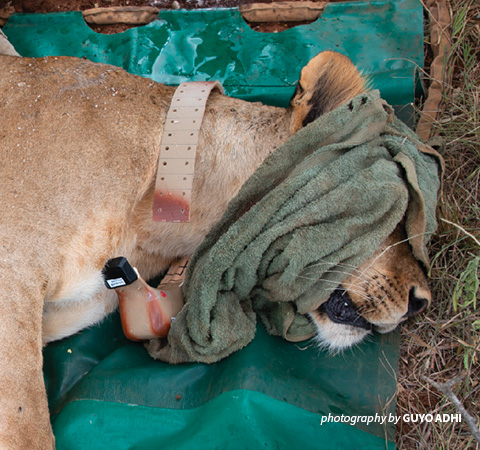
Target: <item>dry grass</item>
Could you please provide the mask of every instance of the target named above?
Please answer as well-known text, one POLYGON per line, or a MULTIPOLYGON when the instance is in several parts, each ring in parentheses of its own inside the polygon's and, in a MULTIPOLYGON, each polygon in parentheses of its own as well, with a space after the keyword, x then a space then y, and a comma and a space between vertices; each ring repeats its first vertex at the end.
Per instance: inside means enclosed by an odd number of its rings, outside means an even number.
MULTIPOLYGON (((425 377, 442 383, 461 375, 461 379, 452 390, 478 424, 480 412, 480 301, 477 297, 479 288, 480 230, 480 206, 479 189, 480 167, 480 4, 475 0, 449 0, 453 19, 451 49, 449 56, 450 67, 454 67, 451 95, 446 99, 446 112, 434 128, 446 143, 445 154, 446 169, 443 194, 439 209, 439 228, 430 248, 433 264, 431 272, 434 303, 427 316, 411 321, 403 327, 398 389, 397 414, 457 413, 454 404, 426 381, 425 377)), ((400 423, 397 432, 397 449, 480 449, 480 443, 474 439, 465 421, 461 423, 400 423)))

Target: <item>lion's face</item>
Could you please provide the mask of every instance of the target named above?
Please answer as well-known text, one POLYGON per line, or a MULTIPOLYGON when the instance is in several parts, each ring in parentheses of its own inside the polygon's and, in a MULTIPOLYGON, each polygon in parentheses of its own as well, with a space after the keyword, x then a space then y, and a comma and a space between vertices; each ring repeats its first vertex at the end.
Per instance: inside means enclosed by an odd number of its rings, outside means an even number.
POLYGON ((319 345, 332 351, 337 352, 357 344, 374 331, 382 333, 390 332, 410 316, 420 313, 430 304, 431 296, 426 277, 419 262, 414 257, 410 247, 403 234, 400 225, 387 239, 374 255, 347 277, 343 282, 331 295, 328 300, 310 315, 318 330, 316 338, 319 345))

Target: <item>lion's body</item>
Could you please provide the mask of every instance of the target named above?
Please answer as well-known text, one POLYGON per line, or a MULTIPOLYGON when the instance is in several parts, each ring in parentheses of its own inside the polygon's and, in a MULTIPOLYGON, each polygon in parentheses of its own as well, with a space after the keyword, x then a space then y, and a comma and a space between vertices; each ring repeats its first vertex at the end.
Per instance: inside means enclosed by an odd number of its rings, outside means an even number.
MULTIPOLYGON (((2 205, 0 226, 0 355, 2 362, 0 369, 0 447, 48 449, 53 446, 42 374, 42 343, 62 338, 99 321, 116 308, 116 295, 104 288, 101 270, 109 258, 124 255, 147 278, 158 273, 178 257, 191 255, 209 230, 220 218, 228 202, 265 158, 288 138, 291 125, 292 111, 234 99, 213 92, 208 102, 199 141, 191 211, 191 223, 156 223, 152 221, 153 190, 163 124, 174 89, 131 75, 118 68, 67 57, 34 59, 0 56, 0 106, 2 127, 0 134, 1 168, 0 198, 2 205)), ((407 283, 416 283, 423 275, 418 263, 407 283)), ((408 299, 402 298, 402 310, 408 308, 408 299)), ((355 308, 361 308, 361 300, 355 300, 355 308)))

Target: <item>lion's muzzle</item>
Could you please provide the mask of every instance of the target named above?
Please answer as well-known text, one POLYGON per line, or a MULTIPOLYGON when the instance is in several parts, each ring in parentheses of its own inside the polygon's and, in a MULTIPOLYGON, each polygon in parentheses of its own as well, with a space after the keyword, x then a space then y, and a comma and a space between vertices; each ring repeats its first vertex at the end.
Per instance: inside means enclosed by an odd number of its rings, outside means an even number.
POLYGON ((330 296, 328 300, 323 304, 321 306, 331 320, 336 323, 358 327, 368 330, 372 330, 372 324, 370 323, 361 316, 354 307, 352 302, 347 292, 342 289, 336 289, 330 296))

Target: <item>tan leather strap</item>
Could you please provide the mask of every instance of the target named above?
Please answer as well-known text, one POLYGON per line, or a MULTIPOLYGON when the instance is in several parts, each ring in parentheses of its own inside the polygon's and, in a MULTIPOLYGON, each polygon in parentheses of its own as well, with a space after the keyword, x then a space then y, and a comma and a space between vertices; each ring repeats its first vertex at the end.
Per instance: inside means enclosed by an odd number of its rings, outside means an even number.
POLYGON ((174 95, 167 115, 160 146, 160 151, 154 197, 153 212, 153 220, 165 222, 190 222, 190 206, 194 173, 195 157, 199 134, 207 101, 211 91, 217 87, 223 95, 224 91, 222 85, 217 81, 209 82, 190 82, 179 85, 174 95))
POLYGON ((168 270, 166 275, 163 278, 157 288, 161 289, 166 286, 174 284, 182 285, 185 279, 187 267, 189 262, 190 258, 183 258, 172 263, 168 270))

